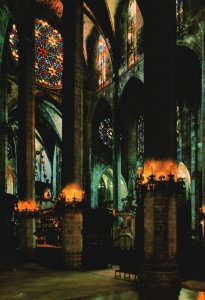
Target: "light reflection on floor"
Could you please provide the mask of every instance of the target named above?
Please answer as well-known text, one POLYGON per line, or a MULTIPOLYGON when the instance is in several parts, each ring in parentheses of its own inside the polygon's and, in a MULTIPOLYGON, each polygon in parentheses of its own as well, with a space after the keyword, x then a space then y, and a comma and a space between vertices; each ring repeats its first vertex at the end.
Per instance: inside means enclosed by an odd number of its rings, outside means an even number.
POLYGON ((199 292, 193 291, 186 289, 182 289, 180 293, 179 300, 205 300, 205 292, 199 292))
POLYGON ((150 293, 146 292, 146 295, 138 293, 137 291, 121 292, 123 293, 109 295, 103 296, 97 296, 86 299, 99 300, 205 300, 205 292, 199 292, 186 289, 182 288, 180 292, 180 295, 173 296, 169 294, 165 295, 165 293, 160 294, 158 291, 156 295, 151 290, 150 293))

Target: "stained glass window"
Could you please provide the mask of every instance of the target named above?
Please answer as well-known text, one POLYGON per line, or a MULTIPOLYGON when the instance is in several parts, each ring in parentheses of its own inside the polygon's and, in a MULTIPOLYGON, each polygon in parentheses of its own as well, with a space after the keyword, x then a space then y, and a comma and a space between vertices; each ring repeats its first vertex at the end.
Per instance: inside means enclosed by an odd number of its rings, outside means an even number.
POLYGON ((137 45, 137 5, 136 0, 131 0, 129 1, 128 14, 128 68, 138 60, 137 45))
POLYGON ((12 31, 10 35, 10 39, 9 39, 11 51, 12 55, 16 62, 17 61, 18 61, 19 56, 18 53, 18 36, 16 26, 17 25, 13 24, 12 31))
POLYGON ((100 122, 99 128, 99 132, 100 138, 105 146, 109 146, 107 147, 112 148, 113 138, 113 130, 110 118, 107 118, 100 122))
POLYGON ((112 67, 109 51, 105 41, 102 35, 99 36, 98 47, 98 63, 97 61, 98 67, 99 76, 98 79, 98 85, 99 89, 103 88, 104 87, 111 81, 112 67))
POLYGON ((101 88, 105 86, 106 80, 106 44, 102 35, 99 36, 98 53, 98 62, 99 80, 99 88, 101 88))
POLYGON ((144 121, 142 116, 140 116, 137 126, 137 160, 139 165, 141 166, 143 165, 144 157, 144 121))
MULTIPOLYGON (((36 19, 35 24, 35 69, 36 81, 40 84, 48 87, 55 88, 62 88, 62 81, 63 59, 63 47, 62 38, 59 32, 51 26, 45 21, 36 19)), ((18 62, 18 36, 15 24, 13 26, 12 31, 10 35, 10 42, 11 52, 14 59, 18 62)))
POLYGON ((182 30, 183 26, 183 0, 176 0, 176 24, 177 30, 178 32, 182 30))

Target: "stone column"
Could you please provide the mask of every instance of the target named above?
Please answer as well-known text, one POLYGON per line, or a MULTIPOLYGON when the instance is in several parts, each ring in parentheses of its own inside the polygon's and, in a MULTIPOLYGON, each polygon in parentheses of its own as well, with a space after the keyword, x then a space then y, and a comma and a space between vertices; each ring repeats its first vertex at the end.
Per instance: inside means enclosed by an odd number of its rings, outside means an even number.
POLYGON ((72 181, 82 186, 83 184, 83 0, 72 0, 70 1, 63 1, 64 5, 63 16, 63 53, 64 57, 63 68, 63 92, 62 115, 62 185, 64 186, 72 181))
MULTIPOLYGON (((202 119, 202 144, 202 196, 202 209, 204 214, 205 212, 205 196, 204 198, 205 192, 205 168, 203 167, 205 164, 205 22, 203 21, 200 26, 201 32, 201 50, 202 56, 201 54, 202 60, 201 58, 202 76, 202 84, 201 82, 202 90, 202 102, 201 100, 202 105, 201 109, 202 119)), ((202 220, 202 229, 204 235, 204 233, 205 223, 202 220)), ((197 222, 195 226, 199 228, 199 220, 196 219, 197 222)), ((202 244, 205 243, 205 236, 203 241, 202 244)))
MULTIPOLYGON (((35 208, 35 190, 34 167, 35 134, 35 106, 34 83, 35 76, 34 73, 35 68, 34 63, 35 59, 34 54, 34 33, 33 0, 29 1, 24 1, 18 4, 17 17, 17 28, 19 40, 18 83, 18 154, 17 161, 18 183, 18 197, 19 201, 18 205, 20 210, 28 210, 33 211, 35 208)), ((35 247, 33 236, 35 229, 35 222, 31 216, 25 213, 25 215, 21 215, 19 227, 20 235, 19 235, 21 250, 24 252, 26 256, 30 258, 30 255, 35 247)))
POLYGON ((7 84, 6 76, 7 60, 7 53, 8 53, 5 41, 10 14, 8 7, 2 3, 0 6, 0 22, 1 26, 0 31, 0 134, 0 168, 1 172, 0 181, 0 196, 7 192, 7 187, 8 165, 8 158, 7 154, 8 150, 8 113, 7 92, 7 88, 6 90, 7 84))
POLYGON ((144 167, 145 171, 144 175, 145 179, 150 175, 156 175, 155 179, 159 181, 159 176, 164 174, 166 182, 160 184, 156 184, 155 190, 148 189, 145 195, 144 204, 144 260, 143 277, 144 285, 148 288, 163 288, 178 287, 179 275, 176 262, 177 254, 177 229, 176 225, 177 213, 176 207, 177 199, 175 184, 170 182, 168 183, 169 166, 176 179, 176 101, 175 88, 176 80, 175 71, 176 61, 175 57, 176 49, 176 4, 174 0, 161 1, 153 0, 145 9, 145 16, 144 20, 145 28, 145 88, 146 93, 145 116, 145 163, 144 167))
POLYGON ((65 211, 64 218, 63 216, 62 231, 62 240, 63 244, 64 260, 64 267, 69 269, 72 270, 80 270, 82 265, 82 261, 83 241, 82 233, 83 227, 83 219, 82 212, 80 211, 65 211))
POLYGON ((145 10, 145 29, 144 72, 144 78, 146 98, 145 111, 145 154, 147 159, 152 158, 161 160, 168 159, 176 160, 176 88, 175 90, 176 80, 175 72, 176 64, 176 4, 174 0, 161 1, 153 0, 145 10))
POLYGON ((119 113, 118 108, 119 104, 118 89, 119 85, 118 68, 115 68, 115 88, 113 111, 113 213, 114 217, 113 228, 113 239, 114 241, 118 239, 119 231, 118 233, 119 223, 119 217, 117 212, 122 209, 121 202, 121 147, 119 123, 119 113))
POLYGON ((84 179, 83 188, 85 191, 85 199, 86 203, 88 201, 89 205, 92 206, 91 203, 91 158, 92 152, 91 154, 92 144, 92 121, 91 123, 92 113, 91 109, 92 105, 91 103, 93 100, 93 94, 94 93, 89 90, 88 89, 85 93, 84 118, 84 179))
POLYGON ((177 242, 177 202, 176 191, 167 189, 163 190, 147 191, 144 201, 144 251, 145 249, 144 257, 144 265, 143 276, 144 285, 150 288, 156 289, 157 288, 168 288, 175 287, 179 284, 178 279, 179 274, 177 268, 176 252, 177 242))
POLYGON ((32 212, 21 212, 18 217, 18 227, 17 231, 18 245, 19 252, 17 253, 20 261, 23 262, 28 262, 33 260, 34 252, 34 250, 36 246, 36 239, 34 235, 34 234, 36 227, 36 220, 32 212))
POLYGON ((113 180, 114 178, 113 195, 113 208, 117 211, 122 208, 119 204, 121 200, 121 143, 120 138, 119 117, 119 113, 118 109, 119 103, 118 91, 119 83, 118 73, 118 69, 116 70, 115 71, 115 92, 114 96, 113 117, 113 180))
MULTIPOLYGON (((83 187, 83 0, 76 0, 66 1, 62 1, 64 6, 63 13, 63 22, 62 26, 63 32, 63 87, 62 110, 62 185, 63 187, 73 182, 83 187)), ((74 211, 73 213, 66 212, 63 219, 63 227, 62 232, 63 248, 65 259, 64 263, 66 268, 75 269, 79 269, 81 266, 82 254, 82 224, 83 220, 81 212, 74 211)))
POLYGON ((34 161, 35 139, 35 106, 34 83, 34 69, 35 71, 34 62, 35 61, 34 54, 34 19, 30 11, 27 12, 27 17, 24 16, 17 27, 19 39, 19 64, 18 68, 19 72, 18 85, 18 194, 19 200, 26 201, 35 201, 34 180, 34 161))

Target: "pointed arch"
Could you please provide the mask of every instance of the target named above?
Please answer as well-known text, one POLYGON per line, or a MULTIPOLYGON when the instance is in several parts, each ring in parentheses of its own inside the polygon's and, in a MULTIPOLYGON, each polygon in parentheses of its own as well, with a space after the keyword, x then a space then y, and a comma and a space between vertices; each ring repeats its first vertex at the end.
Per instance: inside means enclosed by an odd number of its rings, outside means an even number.
POLYGON ((177 172, 177 176, 178 178, 182 178, 185 182, 186 188, 188 190, 190 190, 191 184, 191 178, 188 168, 186 166, 183 162, 180 162, 178 165, 177 172))

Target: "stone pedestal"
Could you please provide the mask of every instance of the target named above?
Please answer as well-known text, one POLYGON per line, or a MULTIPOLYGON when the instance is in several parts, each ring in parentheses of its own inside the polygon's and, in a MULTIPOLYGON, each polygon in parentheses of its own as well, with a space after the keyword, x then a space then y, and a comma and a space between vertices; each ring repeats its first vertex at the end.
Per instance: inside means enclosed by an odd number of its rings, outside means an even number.
POLYGON ((83 216, 81 211, 66 211, 64 215, 63 221, 62 224, 62 241, 63 245, 64 261, 64 267, 69 269, 72 270, 77 270, 81 269, 82 263, 83 240, 82 232, 83 228, 83 216))
POLYGON ((36 221, 34 216, 32 215, 27 215, 22 213, 19 218, 18 231, 17 237, 18 241, 17 241, 19 252, 20 260, 27 261, 25 262, 32 261, 34 257, 34 250, 36 247, 36 238, 34 234, 36 230, 36 221))
POLYGON ((143 280, 143 285, 147 288, 159 289, 164 288, 177 288, 179 285, 179 275, 177 263, 177 197, 176 192, 170 189, 166 190, 160 190, 147 191, 144 201, 144 251, 143 280))
POLYGON ((152 299, 163 300, 176 300, 180 299, 178 298, 180 291, 177 289, 159 289, 153 290, 145 289, 147 290, 139 291, 139 300, 148 300, 152 299))

